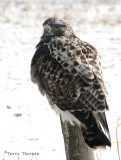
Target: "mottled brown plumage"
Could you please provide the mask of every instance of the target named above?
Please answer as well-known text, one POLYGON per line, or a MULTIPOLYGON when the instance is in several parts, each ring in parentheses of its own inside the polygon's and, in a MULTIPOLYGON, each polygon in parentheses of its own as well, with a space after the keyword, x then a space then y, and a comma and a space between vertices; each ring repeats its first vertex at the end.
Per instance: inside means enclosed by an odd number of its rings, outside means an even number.
POLYGON ((70 25, 65 21, 61 19, 55 18, 50 18, 44 22, 44 33, 40 41, 37 46, 37 49, 33 57, 31 65, 31 77, 32 81, 38 85, 40 92, 44 95, 46 95, 52 108, 58 108, 64 113, 68 113, 77 119, 82 125, 82 129, 85 141, 90 147, 95 148, 102 146, 111 145, 109 131, 104 111, 108 108, 106 97, 107 92, 106 91, 102 77, 101 70, 100 61, 100 57, 97 51, 93 46, 86 42, 82 41, 76 37, 70 25), (104 129, 108 136, 105 135, 103 129, 104 129))

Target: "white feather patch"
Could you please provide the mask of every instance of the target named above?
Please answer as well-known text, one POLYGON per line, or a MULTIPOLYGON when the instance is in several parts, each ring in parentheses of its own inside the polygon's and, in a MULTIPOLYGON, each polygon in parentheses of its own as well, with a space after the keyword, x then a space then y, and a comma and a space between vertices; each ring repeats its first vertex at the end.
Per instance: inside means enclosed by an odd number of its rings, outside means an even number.
POLYGON ((55 104, 51 104, 52 109, 58 114, 56 115, 61 115, 63 122, 68 121, 73 125, 75 125, 75 123, 80 126, 81 124, 81 122, 76 118, 68 111, 63 111, 56 106, 55 104))

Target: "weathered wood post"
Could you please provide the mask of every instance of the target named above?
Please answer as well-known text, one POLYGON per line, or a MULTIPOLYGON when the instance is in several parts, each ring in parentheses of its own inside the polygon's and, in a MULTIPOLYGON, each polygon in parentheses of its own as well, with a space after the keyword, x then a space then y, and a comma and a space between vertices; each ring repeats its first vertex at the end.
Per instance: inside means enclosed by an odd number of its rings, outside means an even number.
POLYGON ((80 127, 76 125, 72 125, 68 122, 63 122, 61 118, 60 116, 62 131, 64 139, 65 147, 66 156, 66 160, 94 160, 94 155, 92 150, 88 147, 84 141, 82 134, 81 128, 80 127))

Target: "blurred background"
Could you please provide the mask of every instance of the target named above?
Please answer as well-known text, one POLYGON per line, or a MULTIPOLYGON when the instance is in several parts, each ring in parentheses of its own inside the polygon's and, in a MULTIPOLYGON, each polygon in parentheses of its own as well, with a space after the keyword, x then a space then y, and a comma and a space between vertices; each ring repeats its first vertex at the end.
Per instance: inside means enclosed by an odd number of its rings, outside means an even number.
POLYGON ((69 21, 75 33, 80 39, 88 42, 95 46, 101 56, 101 61, 104 79, 107 90, 109 94, 108 97, 108 102, 111 110, 106 112, 112 140, 112 148, 107 148, 107 150, 95 151, 95 159, 100 160, 106 160, 107 156, 111 160, 119 160, 118 152, 118 148, 121 156, 121 127, 116 126, 121 124, 120 118, 121 112, 121 101, 120 103, 121 95, 120 96, 121 88, 121 0, 45 0, 0 0, 0 159, 18 160, 44 160, 50 159, 55 160, 66 160, 63 140, 59 118, 51 109, 45 97, 42 97, 38 90, 37 86, 32 83, 30 79, 30 65, 32 57, 35 51, 36 44, 38 43, 43 32, 42 23, 49 17, 55 16, 69 21), (20 152, 19 159, 17 155, 8 155, 8 151, 13 154, 20 152), (116 136, 116 128, 119 142, 117 149, 116 136), (29 154, 33 152, 40 155, 33 156, 29 154), (29 155, 22 155, 24 151, 29 155))

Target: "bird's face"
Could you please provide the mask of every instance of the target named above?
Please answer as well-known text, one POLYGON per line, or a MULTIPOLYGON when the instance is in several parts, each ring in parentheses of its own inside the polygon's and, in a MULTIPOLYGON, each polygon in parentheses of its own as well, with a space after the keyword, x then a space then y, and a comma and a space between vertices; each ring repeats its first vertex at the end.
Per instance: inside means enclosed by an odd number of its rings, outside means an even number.
POLYGON ((44 33, 43 35, 44 37, 55 36, 71 36, 73 33, 73 31, 70 25, 65 21, 61 19, 55 18, 50 18, 46 20, 43 24, 44 29, 44 33))

